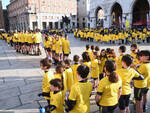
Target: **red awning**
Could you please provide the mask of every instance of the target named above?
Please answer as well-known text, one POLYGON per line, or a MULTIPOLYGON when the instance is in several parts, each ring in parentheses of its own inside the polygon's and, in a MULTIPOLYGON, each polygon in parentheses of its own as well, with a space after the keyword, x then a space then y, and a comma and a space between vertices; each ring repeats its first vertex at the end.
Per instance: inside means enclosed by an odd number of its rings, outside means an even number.
POLYGON ((146 25, 146 23, 141 21, 137 22, 136 22, 132 25, 146 25))

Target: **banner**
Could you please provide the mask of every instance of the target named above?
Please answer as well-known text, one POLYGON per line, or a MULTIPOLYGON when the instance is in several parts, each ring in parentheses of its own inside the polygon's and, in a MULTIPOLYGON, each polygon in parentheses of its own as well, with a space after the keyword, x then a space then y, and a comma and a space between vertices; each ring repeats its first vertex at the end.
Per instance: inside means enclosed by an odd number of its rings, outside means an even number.
POLYGON ((128 19, 126 19, 126 24, 125 25, 126 29, 129 29, 130 25, 130 21, 129 23, 128 19))

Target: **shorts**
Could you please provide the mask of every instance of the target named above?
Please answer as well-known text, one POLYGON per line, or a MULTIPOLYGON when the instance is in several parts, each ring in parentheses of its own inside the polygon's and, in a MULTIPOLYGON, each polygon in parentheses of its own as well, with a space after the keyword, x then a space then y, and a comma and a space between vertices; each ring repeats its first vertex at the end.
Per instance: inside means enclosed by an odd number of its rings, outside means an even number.
POLYGON ((51 52, 51 49, 49 48, 44 49, 47 50, 49 52, 51 52))
POLYGON ((129 104, 130 94, 128 95, 121 95, 119 101, 119 106, 120 110, 125 110, 125 108, 129 106, 129 104))
POLYGON ((114 111, 117 107, 119 105, 115 105, 113 106, 100 106, 100 113, 114 113, 114 111))
POLYGON ((143 94, 147 94, 149 90, 148 88, 145 88, 143 92, 143 94))
POLYGON ((142 99, 142 97, 145 91, 145 94, 147 90, 146 89, 148 88, 136 88, 135 86, 134 91, 134 96, 136 100, 141 101, 142 99))
POLYGON ((55 53, 55 50, 52 50, 52 53, 55 53))
POLYGON ((99 79, 97 78, 92 77, 90 78, 94 80, 94 81, 99 79))
POLYGON ((65 54, 63 55, 68 57, 69 55, 70 54, 65 54))
POLYGON ((25 42, 25 45, 28 46, 28 42, 25 42))

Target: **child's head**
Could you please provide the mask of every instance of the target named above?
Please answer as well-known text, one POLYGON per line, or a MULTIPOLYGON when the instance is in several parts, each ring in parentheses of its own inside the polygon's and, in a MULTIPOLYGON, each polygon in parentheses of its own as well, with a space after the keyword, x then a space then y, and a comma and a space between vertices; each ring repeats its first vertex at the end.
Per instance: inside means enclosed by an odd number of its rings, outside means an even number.
POLYGON ((111 48, 107 48, 106 50, 106 54, 109 54, 111 50, 111 48))
POLYGON ((119 82, 118 81, 118 77, 116 73, 115 74, 116 69, 116 65, 115 61, 109 60, 108 59, 105 63, 105 66, 104 67, 106 75, 109 77, 109 81, 113 83, 119 82))
POLYGON ((95 48, 95 51, 100 51, 100 49, 97 45, 95 48))
POLYGON ((87 62, 91 61, 89 54, 87 52, 83 52, 82 56, 83 62, 87 62))
POLYGON ((55 68, 56 73, 62 74, 64 71, 64 67, 59 65, 60 66, 56 66, 56 70, 55 68))
POLYGON ((109 56, 113 57, 117 57, 116 56, 114 49, 111 49, 109 52, 109 56))
POLYGON ((130 47, 131 52, 133 53, 137 53, 138 48, 137 44, 132 44, 130 47))
POLYGON ((64 62, 65 63, 65 67, 70 67, 71 65, 71 60, 70 59, 66 59, 64 62))
POLYGON ((74 55, 73 60, 75 63, 78 63, 80 58, 78 55, 74 55))
POLYGON ((90 70, 89 71, 89 67, 83 64, 81 65, 77 68, 77 72, 78 76, 82 78, 83 79, 87 78, 88 75, 90 70))
POLYGON ((52 61, 47 58, 43 59, 40 61, 40 66, 42 70, 46 70, 51 68, 52 64, 52 61))
POLYGON ((50 82, 50 90, 53 91, 61 91, 63 87, 62 81, 59 79, 52 79, 50 82))
POLYGON ((61 66, 65 68, 65 64, 64 61, 59 61, 57 64, 57 66, 61 66))
POLYGON ((144 62, 150 61, 150 51, 148 50, 143 50, 137 53, 137 58, 138 56, 139 61, 143 63, 144 62))
POLYGON ((123 56, 122 59, 122 65, 125 69, 125 67, 129 67, 133 62, 133 57, 131 55, 127 54, 123 56))
POLYGON ((105 49, 102 49, 100 55, 101 56, 105 56, 106 54, 106 53, 105 49))
POLYGON ((95 46, 93 44, 91 47, 92 52, 93 51, 95 50, 95 46))
POLYGON ((86 46, 86 50, 90 49, 90 45, 88 43, 86 46))
POLYGON ((126 52, 126 47, 124 46, 120 46, 119 49, 119 53, 121 54, 126 52))

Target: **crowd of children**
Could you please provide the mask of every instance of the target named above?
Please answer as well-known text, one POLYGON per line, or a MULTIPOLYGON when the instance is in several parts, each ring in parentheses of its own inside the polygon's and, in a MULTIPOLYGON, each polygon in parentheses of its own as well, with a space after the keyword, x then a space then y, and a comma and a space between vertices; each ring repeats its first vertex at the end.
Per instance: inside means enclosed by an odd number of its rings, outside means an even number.
POLYGON ((18 32, 0 33, 0 39, 2 39, 4 40, 16 50, 16 52, 23 53, 21 54, 34 55, 41 55, 41 49, 42 47, 44 44, 44 47, 46 54, 49 59, 53 59, 53 62, 56 63, 61 60, 67 59, 70 53, 70 42, 69 42, 67 34, 66 33, 64 37, 63 35, 64 35, 61 31, 57 30, 53 30, 46 33, 47 32, 43 32, 43 34, 38 30, 34 31, 18 32), (43 43, 43 44, 42 46, 42 41, 43 43))
POLYGON ((16 52, 23 53, 21 54, 34 55, 39 55, 41 54, 40 45, 42 41, 42 35, 40 31, 38 30, 34 31, 25 31, 27 32, 21 31, 15 32, 1 33, 0 35, 0 39, 3 39, 4 40, 16 50, 16 52))
POLYGON ((79 38, 82 40, 87 41, 92 41, 96 40, 94 41, 99 42, 102 44, 124 44, 137 43, 135 42, 140 43, 150 43, 150 31, 149 31, 145 28, 142 30, 133 29, 129 30, 107 29, 102 29, 104 28, 98 29, 92 29, 84 28, 86 29, 82 29, 74 30, 74 37, 79 38))
POLYGON ((150 87, 150 50, 139 50, 136 44, 132 44, 130 48, 131 50, 131 54, 125 54, 126 50, 126 46, 120 46, 118 50, 121 56, 116 57, 115 51, 110 48, 100 50, 98 46, 90 45, 86 45, 86 50, 82 54, 81 58, 77 55, 73 56, 73 61, 67 58, 63 60, 59 60, 56 64, 55 72, 51 71, 52 60, 46 58, 40 61, 41 69, 45 71, 43 78, 43 92, 38 95, 43 97, 48 101, 48 105, 46 108, 46 110, 52 113, 63 113, 66 111, 72 113, 90 113, 90 97, 92 93, 92 90, 96 91, 95 101, 99 107, 99 113, 113 113, 117 106, 120 108, 120 113, 130 113, 129 105, 131 93, 133 93, 131 89, 134 87, 134 97, 136 101, 135 106, 136 104, 136 110, 135 108, 136 113, 142 113, 146 111, 147 95, 148 91, 150 87))
POLYGON ((63 37, 63 35, 60 31, 60 33, 55 33, 50 36, 50 35, 46 33, 43 35, 44 39, 44 47, 47 57, 52 60, 54 64, 57 64, 59 61, 67 59, 70 53, 71 53, 70 48, 70 40, 69 42, 68 37, 66 33, 63 37))

